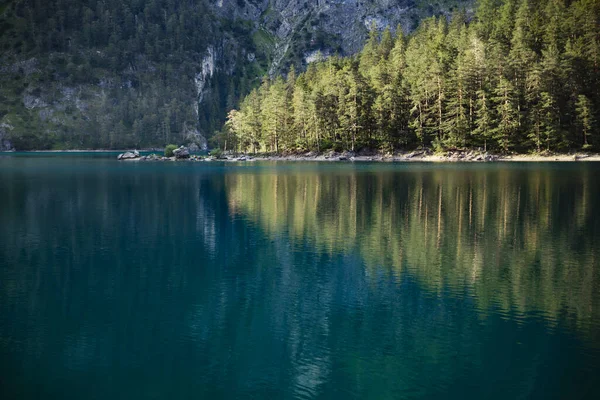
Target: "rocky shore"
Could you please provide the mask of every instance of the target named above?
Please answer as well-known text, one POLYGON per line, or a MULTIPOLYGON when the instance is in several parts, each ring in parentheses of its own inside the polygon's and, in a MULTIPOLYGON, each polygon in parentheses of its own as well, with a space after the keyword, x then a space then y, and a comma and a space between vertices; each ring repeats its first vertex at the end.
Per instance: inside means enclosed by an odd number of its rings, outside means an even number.
POLYGON ((190 154, 189 149, 182 146, 173 151, 174 155, 170 157, 153 154, 142 157, 136 149, 119 155, 117 160, 128 161, 182 161, 199 162, 222 161, 236 162, 257 161, 319 161, 384 162, 492 162, 503 161, 526 162, 573 161, 600 161, 600 154, 577 153, 567 154, 550 154, 546 155, 530 154, 515 154, 501 155, 475 150, 456 150, 439 153, 435 153, 428 149, 417 150, 406 152, 387 153, 362 151, 358 152, 340 152, 330 151, 322 153, 312 152, 289 154, 274 154, 262 153, 253 155, 232 153, 204 156, 190 154))

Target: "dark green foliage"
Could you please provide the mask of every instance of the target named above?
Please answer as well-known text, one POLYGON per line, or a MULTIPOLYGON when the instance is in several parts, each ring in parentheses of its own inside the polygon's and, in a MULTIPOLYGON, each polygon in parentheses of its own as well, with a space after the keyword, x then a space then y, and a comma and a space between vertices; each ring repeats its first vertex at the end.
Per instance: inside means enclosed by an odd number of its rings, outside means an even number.
POLYGON ((386 151, 420 145, 432 146, 437 150, 456 148, 480 147, 497 151, 560 151, 600 147, 600 137, 597 124, 600 111, 600 2, 596 0, 565 1, 561 0, 482 0, 476 17, 469 22, 464 13, 456 13, 448 23, 445 17, 426 19, 407 40, 398 27, 395 39, 387 29, 380 35, 373 26, 363 51, 356 56, 344 58, 334 57, 311 64, 306 72, 285 85, 281 79, 265 80, 260 88, 241 102, 240 109, 229 114, 227 128, 239 150, 287 151, 380 149, 386 151))
POLYGON ((223 154, 223 151, 219 148, 217 148, 210 151, 210 155, 216 158, 221 158, 223 154))
POLYGON ((231 77, 219 72, 207 79, 204 100, 198 105, 195 77, 202 69, 202 62, 209 46, 218 37, 234 44, 224 50, 229 64, 246 58, 239 49, 255 52, 262 61, 266 59, 251 40, 252 26, 244 22, 218 20, 211 12, 207 0, 193 1, 159 0, 24 0, 3 3, 0 15, 0 99, 0 123, 11 125, 10 138, 17 149, 160 147, 172 141, 184 142, 188 130, 198 129, 206 135, 219 128, 225 120, 226 103, 234 104, 256 84, 252 77, 263 74, 266 67, 239 61, 231 77))
MULTIPOLYGON (((275 42, 269 30, 257 29, 253 21, 215 18, 208 0, 185 1, 169 0, 23 0, 0 2, 0 123, 17 149, 160 147, 169 142, 184 143, 189 132, 198 129, 207 136, 220 132, 214 143, 229 148, 270 151, 377 148, 385 151, 434 143, 438 148, 483 147, 500 151, 551 151, 600 147, 600 137, 596 121, 600 121, 600 0, 480 0, 475 18, 458 11, 449 21, 446 17, 425 19, 409 38, 386 31, 379 33, 373 26, 363 52, 348 58, 333 57, 310 65, 307 71, 291 81, 265 80, 261 88, 245 98, 268 71, 275 42), (204 81, 204 91, 199 97, 195 80, 211 45, 218 42, 221 66, 204 81), (222 130, 228 110, 238 107, 229 122, 222 130)), ((300 21, 282 65, 302 65, 306 53, 332 47, 336 40, 311 26, 311 18, 300 21)), ((265 26, 275 23, 265 16, 265 26)))
POLYGON ((178 148, 177 145, 171 144, 170 144, 165 147, 164 154, 165 157, 173 157, 174 155, 174 150, 178 148))

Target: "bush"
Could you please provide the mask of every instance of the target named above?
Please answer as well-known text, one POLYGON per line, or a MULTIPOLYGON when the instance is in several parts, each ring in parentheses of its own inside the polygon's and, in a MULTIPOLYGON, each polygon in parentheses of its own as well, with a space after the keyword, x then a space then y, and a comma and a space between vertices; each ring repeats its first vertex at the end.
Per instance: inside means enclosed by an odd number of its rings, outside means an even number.
POLYGON ((173 144, 168 144, 170 145, 167 145, 164 151, 164 156, 167 157, 173 157, 174 155, 173 151, 178 148, 177 147, 177 146, 173 144))
POLYGON ((325 138, 321 140, 320 145, 320 150, 323 151, 331 150, 332 149, 334 144, 333 143, 331 140, 325 138))
POLYGON ((211 150, 209 154, 212 156, 216 157, 214 158, 219 158, 223 155, 223 151, 219 148, 218 148, 211 150))
POLYGON ((445 147, 443 142, 438 138, 440 137, 435 137, 431 143, 431 144, 435 153, 442 153, 445 151, 445 147))

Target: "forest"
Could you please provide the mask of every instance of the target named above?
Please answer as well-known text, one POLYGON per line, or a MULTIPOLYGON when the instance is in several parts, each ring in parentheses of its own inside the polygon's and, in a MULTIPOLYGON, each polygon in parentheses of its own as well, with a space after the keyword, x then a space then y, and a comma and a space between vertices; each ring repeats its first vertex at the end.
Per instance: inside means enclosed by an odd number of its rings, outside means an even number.
POLYGON ((235 22, 214 16, 208 0, 186 1, 168 0, 0 0, 0 139, 3 129, 16 148, 21 150, 46 149, 163 147, 170 142, 184 143, 187 132, 197 129, 205 135, 219 129, 225 119, 227 109, 236 106, 239 97, 260 83, 260 77, 266 72, 265 57, 253 40, 251 26, 243 21, 235 22), (208 47, 220 42, 223 62, 230 66, 231 71, 216 70, 206 82, 201 105, 194 79, 201 70, 208 47), (258 60, 253 63, 244 63, 244 52, 254 52, 258 60))
POLYGON ((472 148, 500 152, 551 152, 600 149, 600 137, 597 122, 600 117, 600 0, 480 0, 474 15, 459 11, 450 17, 432 17, 421 22, 416 31, 407 36, 400 27, 379 32, 374 25, 363 49, 358 55, 347 57, 332 56, 310 64, 305 72, 298 74, 292 67, 284 77, 265 78, 260 86, 243 99, 238 108, 230 111, 224 129, 213 138, 219 147, 241 151, 284 153, 302 151, 355 151, 366 149, 388 152, 425 146, 438 150, 472 148))

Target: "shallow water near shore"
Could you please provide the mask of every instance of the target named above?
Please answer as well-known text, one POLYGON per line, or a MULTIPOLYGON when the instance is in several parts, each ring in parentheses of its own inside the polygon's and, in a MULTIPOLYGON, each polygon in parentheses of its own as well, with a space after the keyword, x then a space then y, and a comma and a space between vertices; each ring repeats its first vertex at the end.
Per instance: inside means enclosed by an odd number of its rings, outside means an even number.
POLYGON ((600 231, 600 163, 336 163, 255 161, 251 163, 117 162, 111 154, 79 155, 0 155, 0 399, 218 398, 318 398, 586 399, 600 396, 600 231))

